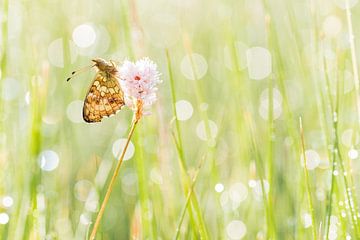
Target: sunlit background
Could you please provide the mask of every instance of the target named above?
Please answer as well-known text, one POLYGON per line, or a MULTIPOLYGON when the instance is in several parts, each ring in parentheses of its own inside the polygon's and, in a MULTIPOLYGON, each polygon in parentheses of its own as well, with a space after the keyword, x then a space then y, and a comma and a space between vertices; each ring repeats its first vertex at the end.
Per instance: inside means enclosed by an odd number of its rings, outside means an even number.
POLYGON ((0 67, 0 239, 87 239, 120 152, 124 146, 131 121, 131 111, 124 109, 115 116, 96 124, 86 124, 82 118, 83 101, 96 71, 90 70, 66 82, 72 71, 90 65, 92 58, 99 57, 120 62, 125 59, 135 60, 147 56, 158 64, 163 83, 159 85, 158 100, 152 109, 152 113, 141 120, 127 151, 122 167, 99 229, 96 239, 360 239, 359 185, 360 103, 358 64, 360 56, 360 5, 357 0, 197 0, 43 1, 1 0, 0 67), (303 129, 304 148, 300 134, 303 129), (300 116, 303 123, 300 129, 300 116))

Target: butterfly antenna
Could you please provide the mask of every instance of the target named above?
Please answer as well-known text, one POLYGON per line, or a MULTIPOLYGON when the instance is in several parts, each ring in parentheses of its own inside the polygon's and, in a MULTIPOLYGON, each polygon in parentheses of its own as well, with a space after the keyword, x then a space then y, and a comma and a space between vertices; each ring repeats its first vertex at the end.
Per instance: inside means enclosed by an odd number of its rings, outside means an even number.
POLYGON ((68 81, 72 78, 78 75, 79 74, 84 72, 95 66, 96 65, 89 65, 91 66, 87 66, 72 72, 70 77, 67 78, 67 82, 68 81))

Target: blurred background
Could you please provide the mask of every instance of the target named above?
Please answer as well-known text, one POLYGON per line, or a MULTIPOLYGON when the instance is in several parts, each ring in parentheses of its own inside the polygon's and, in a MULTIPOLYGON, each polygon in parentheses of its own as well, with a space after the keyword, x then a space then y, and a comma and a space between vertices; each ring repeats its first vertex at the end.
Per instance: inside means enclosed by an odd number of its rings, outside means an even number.
POLYGON ((0 239, 87 239, 119 154, 124 145, 131 121, 131 111, 124 109, 115 116, 96 124, 86 124, 82 118, 83 101, 95 74, 92 69, 66 83, 66 78, 75 70, 91 64, 91 58, 98 57, 120 61, 127 59, 134 60, 147 56, 158 64, 163 82, 159 87, 157 103, 153 106, 152 114, 142 119, 131 142, 100 227, 97 239, 360 239, 359 186, 359 156, 360 98, 358 69, 360 5, 357 0, 318 0, 292 1, 270 0, 196 0, 42 1, 1 0, 0 67, 0 239), (300 116, 303 123, 300 129, 300 116))

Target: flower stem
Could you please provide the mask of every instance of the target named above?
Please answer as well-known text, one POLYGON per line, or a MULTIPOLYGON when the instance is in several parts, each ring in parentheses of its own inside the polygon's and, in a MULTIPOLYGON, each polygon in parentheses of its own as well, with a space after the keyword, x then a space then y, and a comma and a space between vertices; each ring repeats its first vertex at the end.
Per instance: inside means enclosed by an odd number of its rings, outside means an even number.
POLYGON ((138 118, 134 117, 133 121, 132 122, 131 128, 129 132, 125 146, 122 152, 115 169, 109 185, 102 203, 100 210, 97 215, 93 230, 92 231, 90 236, 90 240, 94 240, 102 217, 106 206, 115 183, 116 178, 118 174, 123 161, 124 156, 128 147, 129 143, 134 132, 136 126, 139 120, 138 118))

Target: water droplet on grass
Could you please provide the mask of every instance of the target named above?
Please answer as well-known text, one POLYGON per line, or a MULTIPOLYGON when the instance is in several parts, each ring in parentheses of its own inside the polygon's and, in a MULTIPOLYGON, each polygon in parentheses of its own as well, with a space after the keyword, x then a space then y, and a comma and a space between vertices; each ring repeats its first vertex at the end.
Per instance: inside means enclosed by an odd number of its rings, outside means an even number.
POLYGON ((25 102, 28 106, 30 103, 30 97, 31 99, 30 93, 28 90, 25 95, 25 102))
POLYGON ((358 151, 357 150, 352 148, 352 149, 349 150, 348 155, 350 159, 357 159, 358 157, 358 151))
POLYGON ((219 193, 223 192, 224 188, 224 185, 220 183, 217 183, 215 186, 215 191, 219 193))
POLYGON ((80 223, 84 225, 89 225, 91 222, 91 218, 88 213, 84 213, 80 215, 80 223))
POLYGON ((308 213, 304 213, 303 216, 303 223, 305 228, 308 228, 312 226, 312 219, 310 214, 308 213))
POLYGON ((9 221, 9 215, 6 213, 0 213, 0 224, 4 225, 8 223, 9 221))
POLYGON ((13 198, 10 196, 4 196, 2 199, 2 205, 6 208, 10 208, 13 204, 13 198))

